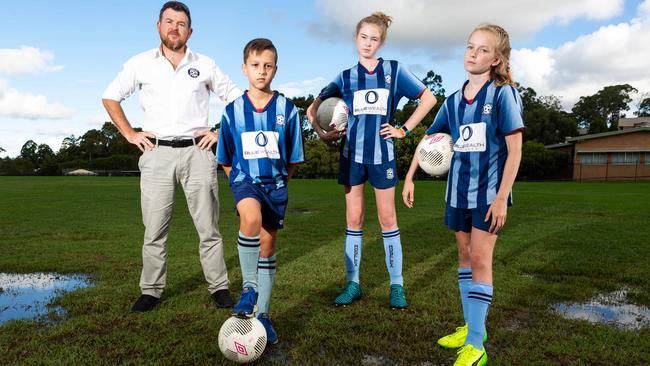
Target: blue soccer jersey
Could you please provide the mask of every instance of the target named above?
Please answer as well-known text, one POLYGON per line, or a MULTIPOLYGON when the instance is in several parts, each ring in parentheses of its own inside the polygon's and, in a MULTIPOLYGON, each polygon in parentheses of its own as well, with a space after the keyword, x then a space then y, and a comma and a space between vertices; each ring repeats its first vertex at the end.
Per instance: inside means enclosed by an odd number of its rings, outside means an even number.
POLYGON ((364 66, 359 63, 351 68, 344 71, 322 91, 319 97, 324 100, 330 97, 341 97, 350 109, 345 141, 341 145, 341 155, 346 158, 362 164, 380 164, 394 160, 395 156, 394 144, 392 139, 385 140, 379 133, 381 124, 393 122, 393 115, 401 98, 418 99, 427 87, 401 64, 393 60, 384 60, 380 58, 378 64, 373 72, 368 71, 364 66))
POLYGON ((258 110, 254 107, 246 93, 227 105, 222 115, 217 151, 217 160, 220 164, 232 167, 230 174, 230 184, 242 181, 246 181, 262 185, 270 189, 276 189, 285 186, 288 174, 287 169, 287 164, 304 162, 303 140, 298 110, 294 104, 276 91, 272 98, 262 110, 258 110))
MULTIPOLYGON (((465 85, 447 98, 426 133, 431 134, 438 132, 450 133, 454 142, 454 152, 447 182, 446 201, 452 208, 469 208, 484 207, 491 204, 496 197, 501 181, 508 152, 504 136, 524 129, 522 102, 517 90, 509 85, 498 87, 490 80, 481 89, 470 104, 462 95, 465 85)), ((508 198, 508 205, 512 203, 511 193, 508 198)))

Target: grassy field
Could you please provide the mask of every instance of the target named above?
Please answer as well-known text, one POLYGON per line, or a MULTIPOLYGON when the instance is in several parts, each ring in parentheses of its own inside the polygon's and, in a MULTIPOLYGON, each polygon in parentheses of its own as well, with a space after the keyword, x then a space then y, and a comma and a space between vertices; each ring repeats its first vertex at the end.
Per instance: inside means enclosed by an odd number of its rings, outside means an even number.
MULTIPOLYGON (((69 316, 50 324, 24 321, 10 322, 0 328, 0 365, 23 364, 154 364, 159 365, 226 364, 217 346, 217 332, 229 312, 212 307, 198 260, 198 239, 180 190, 168 244, 168 285, 159 308, 147 314, 133 314, 128 310, 139 294, 142 233, 138 178, 70 177, 0 177, 0 272, 32 272, 89 273, 96 286, 59 297, 55 304, 65 307, 69 316)), ((405 287, 411 305, 405 312, 388 309, 388 279, 373 197, 368 195, 361 280, 366 296, 352 307, 336 308, 330 305, 345 280, 342 250, 345 224, 342 188, 333 181, 297 180, 290 183, 290 201, 285 229, 279 234, 278 273, 270 309, 281 343, 266 350, 259 364, 332 365, 447 365, 453 363, 456 352, 435 347, 435 340, 462 323, 456 280, 456 254, 453 234, 442 223, 444 182, 416 182, 416 207, 408 210, 398 201, 398 215, 404 248, 405 287)), ((509 212, 508 222, 497 244, 495 256, 495 295, 488 321, 490 340, 486 343, 491 365, 650 365, 650 328, 635 332, 563 318, 549 308, 561 301, 584 301, 600 293, 629 287, 628 301, 640 305, 650 306, 650 274, 647 267, 650 254, 650 183, 516 183, 515 204, 509 212)), ((223 181, 220 186, 222 231, 233 294, 238 293, 241 285, 235 239, 238 227, 229 190, 223 181)))

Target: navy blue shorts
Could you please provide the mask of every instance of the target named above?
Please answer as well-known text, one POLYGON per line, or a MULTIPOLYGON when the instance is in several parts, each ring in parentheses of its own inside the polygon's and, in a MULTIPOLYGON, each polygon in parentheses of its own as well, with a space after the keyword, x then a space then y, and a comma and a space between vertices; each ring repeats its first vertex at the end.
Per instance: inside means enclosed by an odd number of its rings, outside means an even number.
POLYGON ((339 174, 338 183, 347 186, 353 186, 365 183, 366 179, 374 188, 383 189, 394 187, 398 184, 397 170, 395 158, 391 161, 379 164, 367 164, 357 163, 341 156, 339 166, 339 174))
POLYGON ((235 206, 244 198, 252 198, 258 201, 261 205, 262 221, 263 228, 274 230, 283 228, 286 209, 288 201, 288 191, 286 186, 278 189, 270 189, 268 190, 261 186, 248 182, 236 182, 231 185, 231 189, 233 193, 235 206))
POLYGON ((479 207, 472 209, 455 208, 447 204, 445 211, 445 224, 451 229, 455 231, 461 231, 467 233, 471 232, 472 227, 488 232, 491 224, 492 218, 489 221, 485 222, 485 217, 490 206, 479 207))

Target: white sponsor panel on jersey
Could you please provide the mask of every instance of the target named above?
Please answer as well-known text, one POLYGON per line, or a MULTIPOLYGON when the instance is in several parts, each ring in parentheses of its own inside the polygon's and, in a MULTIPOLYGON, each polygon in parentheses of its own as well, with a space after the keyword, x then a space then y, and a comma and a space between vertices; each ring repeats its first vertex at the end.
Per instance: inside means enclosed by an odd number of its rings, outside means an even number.
POLYGON ((387 115, 388 107, 389 89, 378 88, 376 89, 371 89, 361 90, 354 92, 353 105, 353 114, 358 115, 362 114, 387 115))
POLYGON ((252 132, 245 132, 241 133, 243 156, 245 160, 262 158, 280 159, 280 155, 278 145, 279 133, 274 131, 256 131, 252 132))
POLYGON ((459 130, 460 136, 454 144, 453 149, 458 152, 482 152, 486 150, 486 122, 480 122, 460 126, 459 130))

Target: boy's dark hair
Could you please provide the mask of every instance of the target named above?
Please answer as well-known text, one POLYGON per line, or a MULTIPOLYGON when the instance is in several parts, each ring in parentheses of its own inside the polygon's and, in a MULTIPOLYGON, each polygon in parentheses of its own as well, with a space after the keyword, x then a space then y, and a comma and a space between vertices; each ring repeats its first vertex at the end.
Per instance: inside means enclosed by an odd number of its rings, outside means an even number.
POLYGON ((278 54, 276 49, 274 45, 271 40, 264 38, 257 38, 248 42, 245 47, 243 51, 243 57, 244 63, 246 63, 248 56, 253 53, 260 53, 266 50, 272 51, 275 55, 275 62, 277 63, 278 58, 278 54))
POLYGON ((167 9, 171 8, 171 9, 176 11, 179 12, 183 12, 187 15, 188 19, 188 28, 191 28, 191 17, 189 8, 184 3, 177 1, 167 1, 162 7, 159 14, 159 21, 162 21, 163 12, 167 9))

